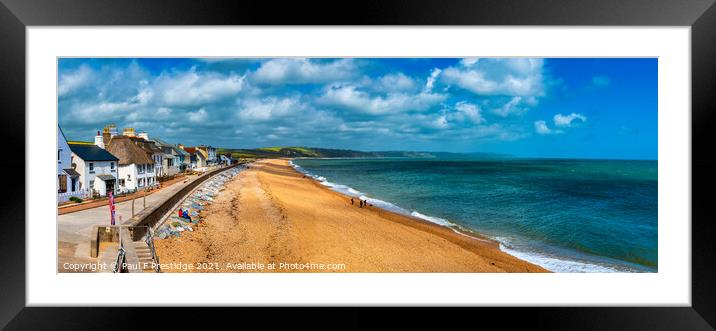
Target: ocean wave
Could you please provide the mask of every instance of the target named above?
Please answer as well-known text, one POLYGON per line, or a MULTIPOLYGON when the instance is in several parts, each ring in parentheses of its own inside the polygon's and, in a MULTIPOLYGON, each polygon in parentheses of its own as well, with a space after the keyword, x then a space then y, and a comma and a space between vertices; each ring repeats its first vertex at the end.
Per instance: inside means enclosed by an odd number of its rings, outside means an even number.
POLYGON ((538 265, 550 271, 558 273, 608 273, 631 272, 638 272, 638 270, 621 266, 611 265, 607 263, 601 264, 574 259, 570 259, 560 256, 556 256, 544 253, 537 252, 533 250, 522 248, 517 248, 512 245, 512 240, 504 237, 491 237, 499 243, 499 247, 501 251, 525 261, 538 265))
POLYGON ((411 216, 444 226, 453 228, 452 227, 456 225, 442 218, 431 216, 425 215, 420 213, 416 211, 412 211, 410 214, 411 216))
POLYGON ((506 247, 500 242, 500 250, 506 253, 522 260, 527 261, 540 266, 550 271, 560 273, 610 273, 621 272, 619 269, 593 264, 576 261, 561 259, 533 252, 515 250, 506 247))
MULTIPOLYGON (((519 259, 538 265, 552 272, 565 273, 599 273, 632 272, 639 271, 607 265, 598 264, 575 260, 571 260, 561 257, 553 256, 526 249, 516 248, 508 238, 502 237, 490 237, 490 239, 498 241, 500 250, 519 259)), ((332 190, 345 195, 361 199, 372 205, 385 210, 399 214, 416 218, 448 228, 459 234, 480 240, 482 239, 470 235, 464 232, 471 232, 459 225, 442 218, 426 215, 416 211, 411 211, 386 201, 369 197, 364 193, 354 189, 346 185, 333 183, 329 181, 324 177, 313 174, 289 160, 290 165, 299 172, 318 181, 322 185, 328 187, 332 190)))
POLYGON ((459 233, 461 233, 454 229, 456 225, 444 219, 432 216, 425 215, 416 211, 411 211, 389 202, 374 198, 372 198, 357 190, 349 186, 330 182, 325 177, 312 174, 290 160, 289 163, 294 169, 307 176, 316 180, 321 184, 337 192, 348 196, 355 197, 365 201, 369 204, 388 211, 424 220, 429 222, 448 227, 459 233))

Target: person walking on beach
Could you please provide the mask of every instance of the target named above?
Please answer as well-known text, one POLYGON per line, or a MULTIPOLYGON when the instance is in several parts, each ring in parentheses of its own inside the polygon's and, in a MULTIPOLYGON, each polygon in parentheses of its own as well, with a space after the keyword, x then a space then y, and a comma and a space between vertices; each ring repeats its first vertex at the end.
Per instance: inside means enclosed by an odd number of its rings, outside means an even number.
POLYGON ((354 205, 354 200, 351 196, 351 205, 354 205))
POLYGON ((360 199, 360 208, 364 208, 363 207, 364 204, 362 199, 360 199))

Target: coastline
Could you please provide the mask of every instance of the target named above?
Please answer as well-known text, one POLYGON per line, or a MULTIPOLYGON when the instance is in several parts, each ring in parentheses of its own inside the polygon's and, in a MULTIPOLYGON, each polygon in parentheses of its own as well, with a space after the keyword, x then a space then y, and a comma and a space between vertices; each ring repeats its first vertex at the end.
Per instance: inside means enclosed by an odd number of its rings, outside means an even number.
MULTIPOLYGON (((336 158, 301 158, 290 158, 289 163, 295 170, 313 179, 322 186, 340 194, 364 200, 382 209, 423 222, 434 224, 450 229, 456 233, 477 238, 483 238, 497 243, 500 250, 514 257, 539 266, 552 272, 565 273, 586 273, 593 272, 604 273, 625 272, 629 273, 656 272, 657 268, 627 260, 622 260, 608 256, 596 255, 592 252, 584 251, 578 249, 547 244, 537 241, 532 241, 528 238, 513 237, 493 232, 488 235, 463 224, 459 223, 431 214, 424 214, 417 210, 404 208, 411 203, 401 200, 403 196, 394 196, 388 200, 373 197, 371 193, 360 191, 353 187, 366 187, 376 180, 375 174, 366 182, 356 182, 356 178, 344 173, 342 178, 339 171, 346 170, 328 163, 326 170, 329 174, 337 170, 339 174, 331 174, 331 181, 319 174, 326 173, 316 169, 317 173, 311 170, 317 164, 320 168, 321 163, 316 164, 308 163, 304 168, 304 163, 295 161, 323 159, 336 160, 336 158)), ((397 189, 405 194, 412 194, 403 188, 394 186, 403 183, 392 181, 391 189, 386 189, 382 182, 377 182, 381 187, 376 190, 388 190, 387 196, 396 193, 389 190, 397 189)), ((387 158, 376 158, 382 160, 387 158)))
POLYGON ((474 233, 464 233, 452 228, 374 206, 359 208, 357 198, 351 205, 351 197, 332 190, 315 179, 297 171, 285 158, 258 161, 228 183, 226 189, 217 196, 215 203, 202 212, 203 222, 194 231, 177 238, 157 240, 157 250, 162 263, 209 263, 211 268, 199 270, 209 272, 458 272, 549 272, 545 269, 501 251, 498 242, 474 233), (242 266, 253 263, 262 264, 280 263, 293 264, 343 264, 345 269, 337 270, 288 268, 275 270, 258 270, 242 266))

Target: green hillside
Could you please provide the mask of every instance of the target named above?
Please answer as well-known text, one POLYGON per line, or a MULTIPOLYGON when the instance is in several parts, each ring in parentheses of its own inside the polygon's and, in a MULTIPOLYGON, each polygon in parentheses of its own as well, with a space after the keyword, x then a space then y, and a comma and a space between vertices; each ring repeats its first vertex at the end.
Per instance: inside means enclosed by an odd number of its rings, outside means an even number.
POLYGON ((427 158, 440 157, 479 156, 488 157, 504 157, 505 155, 485 153, 459 154, 455 153, 437 152, 396 151, 391 151, 369 152, 339 149, 331 149, 307 147, 286 147, 276 146, 274 147, 265 147, 253 149, 242 149, 218 148, 216 153, 223 154, 230 154, 235 158, 267 158, 296 157, 345 158, 390 157, 423 157, 427 158))

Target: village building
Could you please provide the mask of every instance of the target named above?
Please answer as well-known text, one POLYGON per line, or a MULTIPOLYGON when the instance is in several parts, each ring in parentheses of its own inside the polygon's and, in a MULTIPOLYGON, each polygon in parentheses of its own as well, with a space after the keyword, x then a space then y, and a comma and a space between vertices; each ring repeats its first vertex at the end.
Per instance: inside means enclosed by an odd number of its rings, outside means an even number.
POLYGON ((201 145, 196 148, 198 149, 203 150, 206 156, 207 165, 213 165, 217 163, 218 163, 217 155, 216 152, 216 148, 210 146, 201 145))
POLYGON ((58 178, 57 182, 58 202, 63 202, 68 201, 70 197, 76 197, 83 198, 86 192, 79 189, 79 174, 72 166, 72 159, 71 161, 72 152, 64 134, 58 125, 58 131, 57 174, 58 178))
POLYGON ((162 176, 172 176, 184 170, 182 168, 183 156, 181 157, 181 152, 177 151, 177 147, 161 139, 155 138, 151 139, 157 147, 161 149, 163 154, 162 159, 162 176))
POLYGON ((157 177, 165 176, 163 169, 163 158, 164 154, 161 148, 158 147, 154 142, 149 140, 148 134, 146 132, 142 132, 134 137, 129 137, 133 142, 143 149, 154 162, 154 172, 157 177))
POLYGON ((190 154, 190 168, 196 170, 204 170, 207 166, 207 155, 205 151, 200 149, 196 147, 185 147, 184 150, 190 154))
POLYGON ((219 162, 220 164, 229 165, 231 164, 231 159, 230 154, 228 155, 224 154, 220 154, 219 157, 219 162))
POLYGON ((111 153, 119 158, 118 181, 118 187, 121 192, 130 192, 140 190, 157 184, 155 166, 155 162, 144 148, 140 146, 128 136, 118 135, 110 138, 105 148, 111 153))
POLYGON ((78 178, 78 189, 85 192, 90 196, 107 196, 109 192, 117 193, 118 158, 109 152, 92 143, 80 142, 70 142, 68 145, 71 150, 71 161, 73 169, 77 172, 78 178))
POLYGON ((183 163, 185 171, 191 169, 191 154, 185 150, 186 147, 182 144, 177 144, 178 151, 181 153, 182 157, 181 162, 183 163))
POLYGON ((175 156, 176 159, 175 164, 179 166, 179 171, 182 172, 186 171, 188 168, 190 155, 187 152, 175 145, 173 148, 174 152, 176 153, 175 156))

